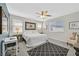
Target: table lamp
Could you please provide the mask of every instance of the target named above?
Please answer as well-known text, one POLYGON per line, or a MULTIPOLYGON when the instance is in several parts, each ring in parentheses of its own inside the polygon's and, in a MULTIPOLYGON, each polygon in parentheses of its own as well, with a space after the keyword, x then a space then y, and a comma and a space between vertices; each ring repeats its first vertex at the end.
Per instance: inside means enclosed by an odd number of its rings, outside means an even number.
POLYGON ((19 51, 19 27, 16 27, 17 37, 18 49, 18 53, 19 51))

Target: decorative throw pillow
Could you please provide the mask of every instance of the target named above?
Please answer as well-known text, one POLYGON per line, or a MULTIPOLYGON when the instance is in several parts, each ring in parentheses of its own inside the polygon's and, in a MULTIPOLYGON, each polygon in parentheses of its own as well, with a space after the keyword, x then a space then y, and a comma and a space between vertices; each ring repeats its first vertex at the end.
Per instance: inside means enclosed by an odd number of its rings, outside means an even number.
POLYGON ((75 32, 73 32, 70 37, 71 40, 76 40, 76 37, 77 33, 75 32))

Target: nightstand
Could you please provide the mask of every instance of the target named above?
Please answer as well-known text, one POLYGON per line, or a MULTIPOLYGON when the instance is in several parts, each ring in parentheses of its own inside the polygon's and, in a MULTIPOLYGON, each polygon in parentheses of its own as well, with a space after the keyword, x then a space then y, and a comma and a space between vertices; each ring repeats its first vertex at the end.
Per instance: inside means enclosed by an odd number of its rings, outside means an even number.
POLYGON ((20 34, 16 35, 12 35, 15 36, 16 36, 19 42, 22 42, 23 40, 22 35, 20 34))
POLYGON ((4 38, 2 45, 2 55, 5 56, 13 56, 17 55, 17 50, 18 52, 17 47, 18 47, 17 44, 17 38, 15 37, 7 37, 9 38, 4 38))

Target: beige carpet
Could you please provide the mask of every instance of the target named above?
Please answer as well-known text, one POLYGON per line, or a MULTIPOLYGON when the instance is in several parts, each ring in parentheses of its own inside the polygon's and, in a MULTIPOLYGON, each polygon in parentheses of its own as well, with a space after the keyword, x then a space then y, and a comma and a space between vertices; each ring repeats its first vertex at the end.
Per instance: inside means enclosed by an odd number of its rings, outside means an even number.
POLYGON ((27 48, 25 43, 24 42, 20 42, 19 45, 19 51, 17 55, 18 56, 28 56, 27 50, 29 49, 27 48))

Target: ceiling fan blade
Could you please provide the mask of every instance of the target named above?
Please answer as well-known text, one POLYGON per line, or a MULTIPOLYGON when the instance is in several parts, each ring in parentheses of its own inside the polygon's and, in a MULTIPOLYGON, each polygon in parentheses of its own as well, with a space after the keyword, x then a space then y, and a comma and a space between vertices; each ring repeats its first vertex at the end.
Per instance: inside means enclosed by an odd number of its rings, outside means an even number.
POLYGON ((41 15, 40 13, 36 12, 36 14, 41 15))
POLYGON ((44 12, 42 10, 39 14, 38 11, 36 14, 40 15, 44 15, 44 12))
POLYGON ((41 11, 41 15, 43 16, 44 15, 44 11, 41 11))
POLYGON ((47 15, 45 16, 51 17, 53 15, 47 15))
POLYGON ((44 16, 51 17, 51 15, 48 15, 48 11, 41 11, 39 14, 37 11, 36 15, 37 14, 40 16, 44 16))
POLYGON ((43 12, 47 15, 48 13, 48 11, 43 12))

